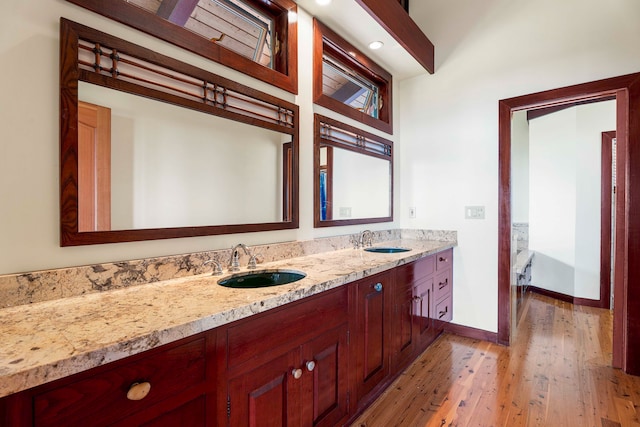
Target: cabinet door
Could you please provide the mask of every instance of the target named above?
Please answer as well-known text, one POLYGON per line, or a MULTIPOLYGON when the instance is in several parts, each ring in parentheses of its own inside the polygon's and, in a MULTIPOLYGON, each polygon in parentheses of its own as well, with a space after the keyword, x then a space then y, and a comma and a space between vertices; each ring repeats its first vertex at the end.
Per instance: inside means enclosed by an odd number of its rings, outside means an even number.
POLYGON ((413 264, 400 267, 396 270, 394 296, 393 324, 392 337, 393 342, 392 357, 394 369, 398 369, 412 358, 414 350, 414 316, 415 306, 413 291, 413 264))
MULTIPOLYGON (((213 353, 207 351, 207 337, 203 334, 184 341, 178 345, 173 344, 132 357, 130 362, 126 359, 115 363, 113 367, 108 365, 41 387, 34 392, 33 400, 34 426, 41 427, 66 425, 80 426, 89 425, 97 427, 111 425, 122 420, 126 425, 130 418, 143 419, 148 416, 157 417, 156 408, 170 411, 183 402, 183 397, 197 390, 197 394, 207 387, 207 357, 213 357, 213 353), (132 400, 127 393, 145 382, 150 388, 150 392, 139 399, 132 400)), ((136 425, 133 420, 127 425, 136 425)))
POLYGON ((421 353, 435 338, 435 331, 432 318, 434 306, 433 295, 433 278, 427 278, 416 283, 413 288, 414 310, 414 333, 416 334, 417 350, 421 353))
POLYGON ((390 307, 389 300, 391 280, 389 274, 380 274, 354 283, 356 287, 355 316, 355 332, 356 341, 354 349, 355 353, 354 380, 358 402, 389 374, 389 344, 390 307))
POLYGON ((301 426, 300 401, 302 371, 293 371, 299 369, 300 352, 297 348, 253 369, 228 380, 228 399, 227 403, 229 426, 236 427, 272 427, 301 426))
POLYGON ((303 392, 302 398, 303 416, 303 426, 332 426, 340 424, 348 416, 347 387, 348 356, 347 341, 347 323, 326 333, 302 346, 303 392))

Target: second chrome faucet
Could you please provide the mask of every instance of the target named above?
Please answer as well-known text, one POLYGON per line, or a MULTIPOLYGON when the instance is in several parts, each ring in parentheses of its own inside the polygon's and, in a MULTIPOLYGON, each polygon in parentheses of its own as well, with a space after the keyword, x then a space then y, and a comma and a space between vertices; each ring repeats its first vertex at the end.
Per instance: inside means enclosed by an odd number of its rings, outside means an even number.
POLYGON ((250 248, 244 244, 241 243, 234 246, 231 251, 231 255, 228 267, 230 272, 235 272, 240 270, 239 257, 238 249, 243 249, 246 255, 250 257, 247 265, 247 269, 257 269, 257 263, 256 256, 252 252, 250 248))

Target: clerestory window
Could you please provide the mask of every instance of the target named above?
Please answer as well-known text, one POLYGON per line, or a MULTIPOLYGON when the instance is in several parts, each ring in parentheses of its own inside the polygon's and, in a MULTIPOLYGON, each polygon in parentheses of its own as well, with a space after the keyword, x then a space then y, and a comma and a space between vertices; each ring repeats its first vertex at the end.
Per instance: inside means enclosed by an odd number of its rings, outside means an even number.
POLYGON ((90 0, 68 0, 187 49, 193 52, 291 92, 297 94, 297 18, 297 5, 291 0, 272 0, 267 2, 258 0, 112 0, 108 1, 90 0))

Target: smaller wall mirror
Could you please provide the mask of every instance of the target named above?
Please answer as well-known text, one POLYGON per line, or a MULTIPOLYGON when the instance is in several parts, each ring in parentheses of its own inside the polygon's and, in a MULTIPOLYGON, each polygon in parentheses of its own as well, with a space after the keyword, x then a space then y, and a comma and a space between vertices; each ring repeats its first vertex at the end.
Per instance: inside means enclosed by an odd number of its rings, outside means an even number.
POLYGON ((314 19, 314 102, 348 117, 391 134, 393 133, 391 92, 392 76, 386 71, 316 19, 314 19))
POLYGON ((393 220, 393 142, 329 118, 316 114, 314 120, 314 223, 315 227, 388 222, 393 220))

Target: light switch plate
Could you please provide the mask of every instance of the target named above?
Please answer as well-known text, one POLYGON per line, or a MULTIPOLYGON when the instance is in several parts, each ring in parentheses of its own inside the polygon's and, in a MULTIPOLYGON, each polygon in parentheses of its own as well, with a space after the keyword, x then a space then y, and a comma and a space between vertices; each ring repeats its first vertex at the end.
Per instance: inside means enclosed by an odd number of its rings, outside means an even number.
POLYGON ((340 207, 339 210, 339 214, 341 218, 350 218, 351 216, 351 207, 340 207))
POLYGON ((485 206, 465 206, 465 219, 485 219, 485 206))

